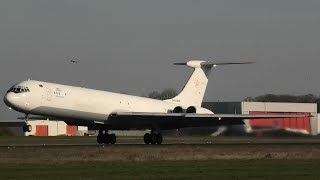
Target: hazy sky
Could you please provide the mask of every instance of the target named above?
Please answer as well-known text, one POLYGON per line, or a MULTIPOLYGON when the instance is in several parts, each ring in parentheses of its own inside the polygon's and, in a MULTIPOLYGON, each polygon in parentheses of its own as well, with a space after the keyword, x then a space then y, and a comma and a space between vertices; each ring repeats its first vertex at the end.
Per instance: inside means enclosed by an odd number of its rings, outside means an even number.
MULTIPOLYGON (((320 40, 320 0, 174 0, 115 0, 111 1, 75 0, 0 0, 0 94, 2 98, 11 85, 29 78, 33 79, 125 93, 137 95, 145 95, 154 90, 162 91, 165 87, 180 90, 192 71, 188 68, 172 66, 172 62, 179 62, 195 59, 227 61, 237 61, 255 58, 258 64, 245 66, 229 66, 216 68, 210 78, 205 101, 240 101, 246 97, 270 93, 304 94, 309 93, 319 94, 320 40), (78 58, 79 64, 69 64, 70 58, 78 58)), ((0 119, 14 119, 20 114, 8 110, 1 99, 0 119)))

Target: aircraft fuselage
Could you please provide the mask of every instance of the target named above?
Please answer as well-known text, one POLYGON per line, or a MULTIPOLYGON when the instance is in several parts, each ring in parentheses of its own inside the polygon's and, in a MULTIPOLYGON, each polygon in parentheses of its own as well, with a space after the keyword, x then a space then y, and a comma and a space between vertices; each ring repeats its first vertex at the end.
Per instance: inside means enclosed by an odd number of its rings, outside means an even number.
MULTIPOLYGON (((106 122, 110 114, 114 112, 147 112, 170 113, 173 109, 179 105, 171 102, 123 94, 97 90, 51 83, 30 80, 22 82, 16 85, 10 89, 4 98, 4 102, 10 107, 15 110, 27 114, 40 115, 50 117, 61 118, 61 120, 68 119, 101 122, 106 122), (21 89, 17 92, 17 88, 21 89)), ((197 113, 212 113, 211 111, 197 106, 197 113)))

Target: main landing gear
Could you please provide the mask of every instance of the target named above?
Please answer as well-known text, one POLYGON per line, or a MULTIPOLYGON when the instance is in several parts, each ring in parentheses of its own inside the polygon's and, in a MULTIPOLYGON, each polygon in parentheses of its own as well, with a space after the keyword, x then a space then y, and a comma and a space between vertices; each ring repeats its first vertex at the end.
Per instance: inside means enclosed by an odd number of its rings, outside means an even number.
POLYGON ((116 142, 116 135, 114 134, 108 134, 107 132, 103 133, 103 131, 99 131, 99 133, 97 137, 97 142, 100 144, 115 144, 116 142))
POLYGON ((162 144, 163 138, 161 133, 156 133, 150 132, 152 133, 146 133, 144 136, 144 140, 145 144, 162 144))
POLYGON ((29 115, 26 114, 25 117, 25 119, 24 119, 26 123, 26 125, 22 126, 23 133, 24 132, 31 132, 32 130, 32 126, 28 124, 29 115))

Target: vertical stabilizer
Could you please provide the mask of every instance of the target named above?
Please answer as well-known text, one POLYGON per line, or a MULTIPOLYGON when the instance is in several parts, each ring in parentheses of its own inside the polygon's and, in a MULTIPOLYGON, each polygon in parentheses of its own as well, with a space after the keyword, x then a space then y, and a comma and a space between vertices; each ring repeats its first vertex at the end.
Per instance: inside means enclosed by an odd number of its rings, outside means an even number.
MULTIPOLYGON (((207 61, 198 61, 194 60, 196 61, 190 61, 184 64, 195 69, 181 92, 175 97, 166 101, 172 102, 184 106, 193 106, 200 107, 202 103, 206 89, 208 82, 208 77, 210 73, 212 66, 210 67, 202 67, 201 64, 202 63, 207 61)), ((180 63, 177 63, 177 65, 185 65, 181 63, 180 63)))
POLYGON ((186 63, 175 63, 175 65, 186 65, 192 68, 194 68, 194 71, 181 92, 175 97, 171 99, 166 100, 164 101, 176 103, 182 106, 188 107, 190 106, 201 107, 202 102, 204 97, 208 82, 208 78, 210 74, 212 67, 215 67, 221 65, 247 64, 251 64, 255 62, 242 62, 236 63, 238 62, 228 63, 214 63, 207 61, 195 60, 191 60, 193 61, 189 61, 186 63))

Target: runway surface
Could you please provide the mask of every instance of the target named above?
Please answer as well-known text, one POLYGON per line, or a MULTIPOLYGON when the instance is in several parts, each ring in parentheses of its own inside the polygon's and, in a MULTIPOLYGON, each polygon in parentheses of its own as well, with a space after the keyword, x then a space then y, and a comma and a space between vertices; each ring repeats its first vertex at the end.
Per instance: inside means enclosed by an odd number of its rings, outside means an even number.
POLYGON ((199 160, 212 160, 221 159, 225 160, 234 159, 315 159, 320 160, 320 139, 316 138, 263 138, 243 137, 239 138, 221 137, 216 138, 208 137, 165 137, 163 145, 146 145, 142 143, 142 137, 118 137, 118 144, 112 145, 97 145, 95 137, 0 137, 0 163, 15 162, 47 162, 92 161, 154 161, 199 160))
POLYGON ((189 147, 193 146, 198 147, 226 147, 245 146, 249 146, 247 147, 254 146, 288 146, 286 147, 295 146, 304 146, 302 147, 311 146, 318 146, 320 149, 320 143, 304 142, 269 142, 253 143, 247 142, 249 143, 242 142, 244 143, 218 143, 198 144, 200 143, 194 144, 166 144, 156 145, 158 144, 153 145, 149 144, 150 145, 142 144, 134 144, 118 143, 113 145, 107 144, 99 144, 95 143, 89 144, 4 144, 0 145, 0 148, 5 148, 12 147, 16 148, 37 147, 47 148, 54 147, 62 147, 60 148, 67 147, 118 147, 146 147, 144 146, 156 148, 159 147, 173 147, 177 146, 184 147, 189 147))
POLYGON ((210 146, 214 147, 225 146, 263 146, 267 145, 300 146, 320 146, 320 138, 265 138, 243 137, 238 138, 236 137, 220 137, 216 138, 212 137, 165 137, 162 145, 145 145, 143 142, 142 137, 118 137, 117 143, 114 145, 107 145, 101 144, 101 145, 96 142, 96 137, 0 137, 0 148, 6 148, 11 146, 18 147, 96 147, 119 146, 155 146, 153 147, 163 146, 167 147, 174 146, 195 146, 199 147, 210 146))

